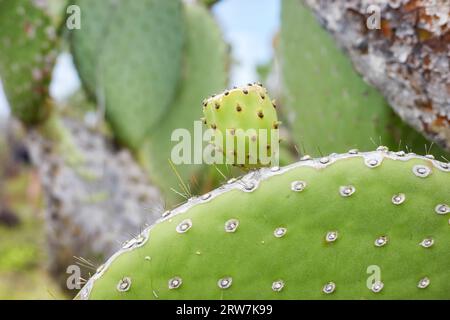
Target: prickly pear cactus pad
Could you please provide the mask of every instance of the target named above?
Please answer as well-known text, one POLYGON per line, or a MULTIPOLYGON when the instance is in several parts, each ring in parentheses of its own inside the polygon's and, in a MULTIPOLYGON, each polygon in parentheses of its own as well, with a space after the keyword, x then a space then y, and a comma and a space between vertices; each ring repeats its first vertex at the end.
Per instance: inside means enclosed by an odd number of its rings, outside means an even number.
POLYGON ((3 81, 3 85, 14 115, 27 124, 33 124, 44 119, 48 112, 48 108, 43 104, 48 96, 48 87, 50 80, 51 72, 57 53, 54 49, 56 38, 56 31, 45 11, 45 6, 38 1, 20 0, 13 1, 7 0, 0 0, 0 76, 3 81))
POLYGON ((433 157, 387 151, 383 146, 373 152, 359 153, 355 150, 345 154, 335 154, 318 159, 307 158, 284 168, 262 168, 209 193, 193 199, 172 211, 165 213, 160 221, 147 229, 139 236, 125 243, 122 249, 102 265, 77 296, 81 299, 396 299, 450 299, 450 293, 450 226, 449 222, 450 202, 450 164, 437 161, 433 157), (366 271, 379 270, 378 277, 366 271))
MULTIPOLYGON (((252 167, 261 166, 262 162, 260 156, 266 158, 270 157, 272 144, 271 141, 272 136, 278 129, 280 123, 277 118, 276 105, 270 98, 265 88, 260 84, 255 83, 239 88, 235 88, 213 96, 203 101, 204 124, 214 131, 212 141, 223 155, 226 159, 227 163, 236 164, 247 167, 252 167), (245 151, 239 155, 239 148, 238 141, 245 142, 245 151), (255 148, 249 147, 252 143, 255 148), (260 155, 260 149, 264 152, 260 155), (226 142, 229 138, 231 143, 226 142)), ((278 143, 278 137, 275 142, 278 143)))
POLYGON ((180 0, 101 1, 78 0, 82 14, 86 13, 80 30, 72 30, 72 48, 81 78, 90 92, 96 94, 99 102, 105 102, 107 117, 114 130, 114 134, 123 144, 136 149, 153 126, 157 126, 158 122, 173 101, 182 71, 182 59, 184 40, 184 26, 183 7, 180 0))
POLYGON ((110 24, 107 23, 115 13, 116 8, 114 0, 93 1, 91 0, 77 0, 73 2, 80 8, 80 12, 82 16, 81 24, 81 29, 72 31, 70 35, 70 41, 71 49, 77 69, 77 71, 88 94, 95 98, 100 83, 99 74, 99 55, 106 40, 110 24))

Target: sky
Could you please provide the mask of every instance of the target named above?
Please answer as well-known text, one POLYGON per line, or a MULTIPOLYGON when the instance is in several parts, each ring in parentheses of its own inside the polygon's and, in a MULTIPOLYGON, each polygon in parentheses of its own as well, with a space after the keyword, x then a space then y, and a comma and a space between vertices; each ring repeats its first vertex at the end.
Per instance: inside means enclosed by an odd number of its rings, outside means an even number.
POLYGON ((280 4, 279 0, 223 0, 213 7, 213 13, 222 30, 225 40, 232 45, 232 53, 233 57, 238 63, 232 67, 230 81, 232 85, 241 85, 257 80, 256 67, 257 65, 269 62, 273 53, 272 40, 279 28, 280 4))
MULTIPOLYGON (((235 62, 230 71, 230 86, 247 84, 245 83, 257 81, 256 65, 268 63, 273 53, 272 40, 279 27, 280 5, 280 0, 220 0, 213 8, 212 12, 222 31, 224 38, 232 47, 232 57, 235 62)), ((72 57, 67 53, 63 53, 58 59, 53 73, 50 91, 51 96, 58 100, 64 100, 80 87, 80 83, 72 61, 72 57)), ((0 80, 0 117, 4 117, 10 113, 0 80)))
POLYGON ((5 116, 9 114, 9 112, 6 98, 4 94, 3 87, 0 78, 0 118, 5 116))

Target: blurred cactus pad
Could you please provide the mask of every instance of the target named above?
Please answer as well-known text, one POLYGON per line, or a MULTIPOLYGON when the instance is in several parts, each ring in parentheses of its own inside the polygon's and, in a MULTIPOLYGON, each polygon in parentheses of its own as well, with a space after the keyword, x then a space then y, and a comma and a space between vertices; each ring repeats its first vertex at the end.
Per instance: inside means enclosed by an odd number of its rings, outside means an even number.
POLYGON ((104 101, 108 118, 115 131, 116 136, 124 143, 133 147, 139 146, 146 134, 161 118, 168 109, 175 93, 180 75, 184 38, 184 19, 181 1, 142 0, 138 1, 101 1, 79 0, 77 2, 83 15, 81 29, 73 31, 73 53, 82 80, 89 92, 96 95, 98 101, 104 101))
MULTIPOLYGON (((132 1, 109 1, 103 2, 83 0, 77 0, 82 12, 86 12, 81 29, 72 31, 71 38, 72 50, 79 74, 88 93, 95 98, 98 104, 106 109, 107 120, 112 126, 114 135, 122 144, 131 148, 139 158, 154 182, 167 191, 177 185, 178 181, 168 162, 173 145, 170 143, 171 133, 178 128, 193 129, 193 122, 201 117, 200 103, 205 96, 226 86, 228 61, 226 47, 216 23, 206 8, 199 4, 183 4, 178 0, 170 1, 152 0, 132 1)), ((181 165, 176 167, 183 179, 189 180, 197 175, 202 166, 188 165, 181 165)), ((171 193, 169 197, 173 198, 175 194, 171 193)))
MULTIPOLYGON (((176 143, 171 140, 173 131, 180 128, 188 130, 194 137, 194 121, 200 121, 202 110, 201 102, 205 97, 214 92, 218 92, 227 85, 227 69, 228 61, 227 46, 223 39, 218 26, 208 11, 203 7, 196 5, 187 5, 185 9, 186 37, 183 68, 181 81, 173 102, 168 111, 155 129, 149 133, 143 145, 138 152, 138 156, 154 182, 166 191, 178 186, 179 181, 169 165, 168 161, 171 157, 172 149, 176 143)), ((193 192, 206 188, 196 184, 207 185, 211 179, 216 180, 217 173, 211 173, 205 165, 193 164, 182 164, 175 167, 183 180, 190 182, 193 187, 193 192)), ((175 192, 167 192, 168 197, 173 199, 175 192)), ((194 151, 194 145, 191 145, 191 155, 194 151)))
POLYGON ((27 124, 34 124, 44 119, 49 111, 45 102, 48 96, 48 86, 50 82, 51 72, 57 53, 55 49, 56 41, 56 30, 46 10, 45 5, 39 5, 38 1, 19 1, 0 0, 0 73, 3 81, 3 85, 14 115, 27 124))
POLYGON ((100 268, 81 291, 78 297, 84 299, 342 299, 450 299, 450 283, 449 220, 450 168, 448 164, 437 161, 430 156, 389 152, 385 146, 375 151, 362 154, 353 149, 349 153, 302 161, 283 168, 274 167, 255 171, 214 191, 189 200, 186 204, 166 213, 161 220, 130 241, 100 268), (370 279, 374 268, 378 268, 379 274, 370 279))

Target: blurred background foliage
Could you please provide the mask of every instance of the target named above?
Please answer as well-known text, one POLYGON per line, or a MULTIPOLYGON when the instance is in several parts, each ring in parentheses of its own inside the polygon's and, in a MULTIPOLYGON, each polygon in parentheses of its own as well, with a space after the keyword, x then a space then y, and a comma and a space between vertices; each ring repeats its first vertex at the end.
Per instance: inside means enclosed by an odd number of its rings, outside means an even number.
MULTIPOLYGON (((23 145, 20 140, 12 139, 7 143, 4 134, 0 139, 0 218, 0 299, 49 299, 64 298, 65 295, 47 272, 47 256, 45 236, 45 222, 43 214, 43 199, 39 178, 35 169, 30 166, 23 145)), ((8 129, 14 132, 20 137, 21 130, 18 128, 8 129)))

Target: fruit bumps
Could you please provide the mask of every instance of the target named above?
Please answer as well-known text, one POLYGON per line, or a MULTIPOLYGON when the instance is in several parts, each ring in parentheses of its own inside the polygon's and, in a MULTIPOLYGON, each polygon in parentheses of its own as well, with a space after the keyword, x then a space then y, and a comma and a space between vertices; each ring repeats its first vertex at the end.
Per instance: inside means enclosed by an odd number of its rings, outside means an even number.
POLYGON ((377 151, 363 153, 353 150, 345 154, 335 154, 317 159, 307 158, 286 167, 263 168, 236 179, 209 193, 194 198, 177 208, 164 214, 161 220, 133 239, 124 244, 122 249, 102 265, 77 296, 81 299, 323 299, 450 299, 450 276, 448 269, 450 262, 450 227, 448 214, 450 210, 450 164, 435 160, 432 156, 419 156, 402 152, 391 152, 381 146, 377 151))
POLYGON ((268 165, 271 159, 269 159, 270 155, 276 155, 278 143, 278 128, 280 123, 277 118, 276 106, 267 93, 267 91, 261 84, 249 84, 241 88, 236 87, 232 89, 211 97, 203 101, 203 112, 205 117, 202 119, 204 123, 208 128, 213 130, 212 135, 212 142, 220 153, 222 153, 227 163, 239 165, 243 167, 258 167, 262 165, 268 165))

